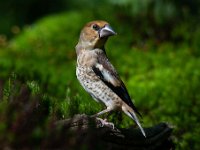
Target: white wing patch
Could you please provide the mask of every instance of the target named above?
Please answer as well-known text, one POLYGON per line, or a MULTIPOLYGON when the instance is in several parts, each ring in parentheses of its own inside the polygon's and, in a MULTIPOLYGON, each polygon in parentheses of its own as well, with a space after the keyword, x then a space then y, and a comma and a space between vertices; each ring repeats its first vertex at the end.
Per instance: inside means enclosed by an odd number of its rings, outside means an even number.
POLYGON ((106 81, 112 83, 114 86, 116 83, 115 79, 109 72, 109 71, 104 68, 103 65, 99 64, 96 65, 96 66, 101 72, 103 76, 106 81))

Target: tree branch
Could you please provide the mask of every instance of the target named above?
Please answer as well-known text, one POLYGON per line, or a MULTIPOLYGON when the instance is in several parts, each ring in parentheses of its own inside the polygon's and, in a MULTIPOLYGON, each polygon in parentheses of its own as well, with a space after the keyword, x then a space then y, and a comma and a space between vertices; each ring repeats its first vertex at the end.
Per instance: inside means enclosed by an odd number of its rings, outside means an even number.
MULTIPOLYGON (((126 129, 122 128, 116 129, 109 125, 102 126, 102 122, 97 118, 92 118, 84 114, 74 116, 73 118, 68 119, 59 121, 54 124, 54 128, 61 129, 65 129, 66 134, 72 133, 70 138, 74 138, 74 145, 68 145, 68 148, 77 149, 81 149, 83 145, 90 149, 113 149, 140 150, 148 149, 155 150, 160 149, 165 150, 174 149, 174 145, 171 139, 172 129, 167 123, 161 123, 152 127, 146 128, 144 129, 146 133, 147 137, 145 138, 141 133, 139 129, 130 129, 132 128, 126 129), (79 146, 74 146, 77 145, 79 146)), ((48 144, 43 147, 50 147, 48 144)))

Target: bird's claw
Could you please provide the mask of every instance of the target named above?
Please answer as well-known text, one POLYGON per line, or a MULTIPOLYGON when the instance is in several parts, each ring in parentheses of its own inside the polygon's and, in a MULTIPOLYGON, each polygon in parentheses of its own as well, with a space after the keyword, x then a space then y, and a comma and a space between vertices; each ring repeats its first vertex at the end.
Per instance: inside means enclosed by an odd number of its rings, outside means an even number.
POLYGON ((101 123, 100 127, 109 126, 110 127, 111 126, 113 130, 115 128, 113 123, 111 122, 107 122, 107 119, 95 118, 101 122, 101 123))

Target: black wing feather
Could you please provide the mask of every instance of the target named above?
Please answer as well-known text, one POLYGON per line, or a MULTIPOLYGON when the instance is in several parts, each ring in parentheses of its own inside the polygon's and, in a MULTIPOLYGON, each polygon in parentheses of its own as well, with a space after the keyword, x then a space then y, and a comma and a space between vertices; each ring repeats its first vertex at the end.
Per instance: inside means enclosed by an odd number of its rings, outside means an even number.
MULTIPOLYGON (((111 83, 106 80, 103 75, 101 71, 97 67, 93 66, 92 68, 96 75, 99 76, 102 81, 115 93, 128 105, 141 117, 141 115, 132 102, 127 90, 123 82, 120 80, 121 81, 121 85, 119 86, 115 86, 111 83)), ((118 76, 117 78, 119 78, 118 76)))

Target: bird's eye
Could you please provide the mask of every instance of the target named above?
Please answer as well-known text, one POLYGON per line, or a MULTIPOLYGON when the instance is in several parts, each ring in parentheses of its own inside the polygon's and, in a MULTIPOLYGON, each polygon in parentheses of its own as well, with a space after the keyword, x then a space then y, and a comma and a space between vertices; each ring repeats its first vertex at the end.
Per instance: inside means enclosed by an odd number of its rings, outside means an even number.
POLYGON ((91 27, 96 31, 97 31, 101 28, 96 24, 95 24, 91 27))

